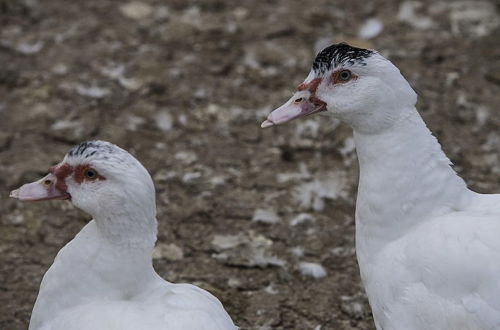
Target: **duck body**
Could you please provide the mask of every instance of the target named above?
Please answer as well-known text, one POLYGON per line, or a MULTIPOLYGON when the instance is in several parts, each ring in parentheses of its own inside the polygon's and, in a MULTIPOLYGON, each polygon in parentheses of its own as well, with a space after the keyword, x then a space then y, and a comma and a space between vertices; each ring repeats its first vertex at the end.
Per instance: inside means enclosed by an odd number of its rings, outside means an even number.
POLYGON ((356 248, 361 274, 378 329, 442 329, 473 330, 500 329, 500 297, 496 293, 500 293, 500 195, 481 195, 469 190, 462 179, 456 175, 438 143, 415 109, 388 130, 377 134, 354 133, 360 165, 360 178, 356 208, 356 248))
POLYGON ((100 232, 95 222, 91 220, 80 233, 59 252, 53 264, 44 276, 30 322, 29 330, 85 330, 142 329, 146 330, 169 329, 236 329, 219 301, 208 292, 190 284, 174 284, 165 281, 155 272, 150 261, 151 249, 129 248, 111 244, 100 232))
MULTIPOLYGON (((497 235, 500 230, 498 217, 478 210, 474 211, 469 210, 449 213, 435 218, 418 226, 409 233, 394 241, 381 246, 380 250, 369 254, 370 261, 365 260, 368 256, 362 249, 358 254, 361 275, 372 309, 377 329, 389 330, 394 329, 440 329, 475 330, 500 329, 500 300, 498 296, 500 264, 493 261, 500 252, 497 235)), ((357 240, 361 240, 361 234, 357 234, 357 240)))

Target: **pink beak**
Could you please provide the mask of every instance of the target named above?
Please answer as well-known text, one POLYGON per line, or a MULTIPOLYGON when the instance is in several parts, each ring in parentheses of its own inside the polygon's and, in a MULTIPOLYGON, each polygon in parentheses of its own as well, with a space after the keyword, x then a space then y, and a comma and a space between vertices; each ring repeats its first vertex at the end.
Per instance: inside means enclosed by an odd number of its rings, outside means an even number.
POLYGON ((57 178, 54 174, 50 173, 48 175, 41 179, 35 182, 26 184, 15 190, 10 193, 10 197, 18 199, 24 201, 32 201, 55 200, 65 200, 70 199, 71 196, 66 191, 62 191, 56 187, 57 182, 57 178))
POLYGON ((311 92, 307 90, 303 90, 295 93, 285 104, 273 111, 261 125, 262 129, 270 126, 277 125, 290 121, 297 118, 309 115, 323 111, 326 111, 326 103, 311 95, 311 92))

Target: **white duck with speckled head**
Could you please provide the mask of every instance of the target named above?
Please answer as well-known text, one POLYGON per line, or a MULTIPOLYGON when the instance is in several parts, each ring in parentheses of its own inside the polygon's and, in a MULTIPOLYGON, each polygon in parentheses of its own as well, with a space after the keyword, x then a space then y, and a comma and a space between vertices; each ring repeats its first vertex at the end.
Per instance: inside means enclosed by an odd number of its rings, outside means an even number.
POLYGON ((152 253, 157 234, 155 191, 152 179, 146 169, 128 152, 108 142, 94 141, 79 144, 69 152, 61 163, 51 168, 47 176, 36 182, 25 185, 11 193, 11 197, 26 200, 70 199, 73 204, 93 216, 94 220, 90 221, 58 254, 42 281, 30 322, 29 330, 133 330, 196 330, 200 329, 215 330, 237 329, 219 301, 206 291, 190 284, 173 284, 162 279, 155 271, 152 264, 152 253))
POLYGON ((453 170, 450 162, 416 110, 416 94, 394 65, 375 51, 352 47, 346 44, 336 44, 325 49, 317 55, 310 73, 289 101, 271 113, 261 126, 266 127, 286 122, 292 119, 319 112, 341 119, 353 128, 360 169, 360 174, 356 207, 356 250, 362 278, 373 313, 376 326, 378 330, 450 330, 487 330, 500 329, 500 195, 484 195, 470 191, 464 182, 453 170))

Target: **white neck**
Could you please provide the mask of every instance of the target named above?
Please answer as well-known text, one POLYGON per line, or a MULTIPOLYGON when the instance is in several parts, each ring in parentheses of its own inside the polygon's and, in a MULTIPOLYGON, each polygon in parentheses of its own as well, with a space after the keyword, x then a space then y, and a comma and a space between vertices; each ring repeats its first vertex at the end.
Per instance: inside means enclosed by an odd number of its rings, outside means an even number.
MULTIPOLYGON (((95 266, 92 270, 94 275, 98 275, 103 279, 108 278, 110 283, 104 284, 120 287, 124 291, 134 291, 134 288, 140 290, 142 280, 150 278, 150 275, 154 273, 152 262, 152 254, 156 237, 156 219, 154 219, 154 238, 149 240, 145 240, 151 233, 145 232, 141 226, 136 226, 124 225, 125 221, 130 221, 130 219, 117 218, 102 220, 96 219, 84 228, 72 242, 73 246, 68 245, 64 248, 72 249, 76 245, 80 251, 76 251, 77 254, 73 256, 71 262, 85 262, 90 258, 95 266), (111 232, 116 229, 122 230, 126 235, 111 232), (82 254, 83 250, 87 251, 82 254)), ((81 274, 85 277, 88 274, 81 274)))
POLYGON ((95 215, 95 221, 99 230, 102 235, 110 244, 119 246, 121 248, 143 248, 152 250, 156 241, 157 235, 157 221, 154 214, 150 214, 145 208, 135 208, 133 204, 130 208, 117 208, 117 211, 109 210, 104 213, 95 215))
POLYGON ((356 212, 356 229, 358 256, 362 258, 364 253, 377 250, 386 243, 403 235, 413 226, 433 215, 441 214, 451 209, 460 208, 459 204, 468 191, 464 182, 450 166, 451 163, 442 150, 440 145, 415 109, 408 109, 394 125, 382 132, 374 134, 367 134, 354 131, 354 136, 360 167, 360 174, 356 212))
POLYGON ((137 224, 133 226, 126 222, 132 219, 120 218, 94 219, 82 229, 79 234, 59 252, 53 264, 45 275, 34 307, 30 324, 30 329, 40 329, 46 321, 57 317, 59 312, 85 303, 89 301, 98 301, 102 299, 119 300, 138 295, 150 289, 152 285, 161 281, 159 277, 154 270, 152 262, 152 252, 156 235, 156 221, 153 217, 148 223, 153 226, 144 230, 145 226, 137 224), (114 233, 115 229, 122 234, 114 233))

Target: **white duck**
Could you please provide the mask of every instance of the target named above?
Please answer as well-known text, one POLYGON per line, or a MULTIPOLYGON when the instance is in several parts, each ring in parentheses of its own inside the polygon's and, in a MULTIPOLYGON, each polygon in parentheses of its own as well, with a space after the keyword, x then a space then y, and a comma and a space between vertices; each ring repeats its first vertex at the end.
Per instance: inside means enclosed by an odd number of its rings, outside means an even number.
POLYGON ((353 128, 360 169, 356 214, 356 249, 361 276, 369 299, 377 330, 428 330, 500 329, 500 195, 483 195, 470 191, 462 179, 452 170, 450 162, 416 110, 416 94, 394 65, 375 51, 352 47, 346 44, 337 44, 326 48, 317 55, 310 73, 289 101, 271 113, 262 126, 266 127, 283 123, 292 119, 317 112, 323 112, 346 122, 353 128))
POLYGON ((93 141, 81 143, 68 152, 63 161, 49 170, 50 174, 36 182, 24 185, 11 193, 11 197, 28 200, 70 199, 73 204, 94 217, 58 254, 53 264, 44 276, 31 318, 29 329, 34 330, 138 330, 197 330, 201 329, 220 330, 237 329, 219 301, 208 292, 190 284, 173 284, 162 279, 155 271, 152 264, 152 252, 157 236, 157 227, 154 185, 149 173, 134 157, 124 150, 108 142, 93 141))

